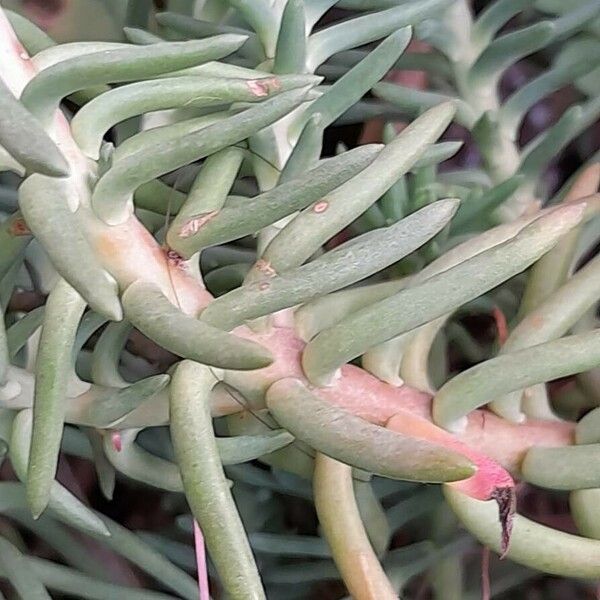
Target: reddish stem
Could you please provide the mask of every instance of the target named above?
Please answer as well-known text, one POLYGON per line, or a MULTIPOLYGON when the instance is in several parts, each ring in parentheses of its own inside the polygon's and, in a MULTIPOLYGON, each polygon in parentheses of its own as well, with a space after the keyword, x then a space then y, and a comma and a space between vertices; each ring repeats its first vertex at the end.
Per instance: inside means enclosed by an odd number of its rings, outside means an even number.
POLYGON ((196 520, 194 520, 194 536, 198 583, 199 591, 199 600, 210 600, 208 575, 204 539, 202 531, 196 520))

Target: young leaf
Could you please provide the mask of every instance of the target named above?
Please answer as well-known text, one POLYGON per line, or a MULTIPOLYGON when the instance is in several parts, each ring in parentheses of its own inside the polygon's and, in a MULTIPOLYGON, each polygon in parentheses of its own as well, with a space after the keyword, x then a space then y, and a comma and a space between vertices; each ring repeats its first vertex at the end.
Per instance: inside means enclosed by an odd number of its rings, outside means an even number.
POLYGON ((553 40, 557 29, 552 22, 544 21, 516 31, 508 33, 494 40, 483 52, 471 67, 468 78, 468 84, 474 88, 490 87, 496 84, 504 70, 522 58, 544 47, 553 40))
POLYGON ((588 25, 590 21, 597 17, 600 13, 600 8, 594 0, 591 0, 571 9, 553 22, 556 28, 555 39, 563 39, 569 37, 574 33, 588 25))
POLYGON ((565 86, 594 69, 594 62, 585 60, 581 51, 587 48, 591 54, 597 51, 596 43, 589 40, 582 40, 582 45, 575 52, 568 46, 559 54, 552 68, 543 73, 515 91, 503 104, 499 112, 499 121, 504 129, 510 132, 511 137, 515 138, 520 124, 527 111, 540 100, 557 90, 565 86))
POLYGON ((537 178, 543 169, 556 154, 583 130, 594 122, 600 114, 600 98, 593 98, 583 105, 572 106, 566 110, 556 124, 535 139, 523 150, 523 157, 518 171, 530 179, 537 178))
POLYGON ((525 10, 534 4, 534 0, 497 0, 490 3, 482 10, 473 26, 471 36, 473 40, 479 48, 483 48, 490 44, 495 34, 509 21, 516 15, 525 10))

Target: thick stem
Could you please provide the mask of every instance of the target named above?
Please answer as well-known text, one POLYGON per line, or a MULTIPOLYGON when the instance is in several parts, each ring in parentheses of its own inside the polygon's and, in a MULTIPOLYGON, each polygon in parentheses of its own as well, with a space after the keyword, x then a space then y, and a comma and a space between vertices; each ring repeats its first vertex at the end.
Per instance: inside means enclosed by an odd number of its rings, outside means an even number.
MULTIPOLYGON (((466 0, 460 0, 451 10, 451 26, 457 42, 453 58, 454 78, 459 94, 466 103, 470 105, 478 119, 487 113, 490 118, 485 136, 474 135, 482 156, 486 170, 495 184, 501 183, 516 173, 520 164, 520 153, 515 140, 502 129, 497 119, 500 103, 495 80, 490 84, 475 86, 469 83, 468 74, 480 50, 472 38, 473 18, 466 0)), ((510 201, 506 203, 497 211, 502 221, 510 221, 518 217, 533 199, 530 190, 518 190, 510 201)))

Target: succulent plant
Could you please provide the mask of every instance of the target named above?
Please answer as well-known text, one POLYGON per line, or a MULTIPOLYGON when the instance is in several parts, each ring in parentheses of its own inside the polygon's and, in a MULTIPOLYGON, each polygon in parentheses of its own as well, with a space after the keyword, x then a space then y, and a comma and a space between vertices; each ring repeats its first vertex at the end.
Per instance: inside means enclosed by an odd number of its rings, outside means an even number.
POLYGON ((23 598, 49 598, 47 589, 81 598, 209 598, 203 543, 209 551, 213 595, 233 599, 318 598, 317 583, 340 578, 353 599, 397 598, 411 576, 426 571, 436 598, 471 597, 461 581, 464 554, 474 546, 459 531, 454 515, 483 545, 528 568, 512 570, 505 589, 540 571, 565 577, 599 579, 600 337, 595 310, 600 299, 599 212, 600 163, 586 135, 600 115, 600 6, 596 0, 564 5, 548 0, 495 0, 476 12, 466 0, 214 0, 168 3, 172 11, 158 13, 149 0, 108 3, 126 26, 123 40, 57 43, 22 15, 0 8, 0 194, 0 299, 4 312, 0 335, 0 445, 18 480, 0 481, 0 512, 52 546, 65 565, 28 555, 13 535, 0 536, 0 572, 23 598), (134 533, 86 504, 55 478, 61 452, 93 460, 102 493, 112 499, 116 474, 163 491, 163 499, 179 516, 179 530, 134 533), (514 479, 552 490, 568 491, 578 535, 520 516, 514 479), (89 537, 151 576, 163 593, 116 585, 86 552, 89 537), (519 138, 525 119, 542 99, 568 86, 579 100, 525 145, 519 138), (333 125, 372 123, 386 121, 378 142, 324 152, 325 137, 333 125), (281 494, 313 501, 319 523, 318 535, 300 535, 285 524, 281 494), (548 67, 505 98, 499 84, 508 69, 534 52, 548 67), (557 192, 548 178, 548 165, 575 140, 581 165, 557 192), (501 343, 477 339, 461 319, 467 315, 495 315, 501 343), (135 329, 172 361, 157 365, 125 347, 135 329), (392 535, 413 518, 429 515, 427 529, 413 545, 392 544, 392 535), (10 302, 14 289, 34 289, 46 300, 28 311, 10 302), (463 142, 441 137, 452 122, 472 155, 450 164, 463 142), (567 377, 578 386, 550 398, 546 383, 567 377), (394 74, 420 72, 426 85, 410 86, 394 74), (409 49, 411 39, 428 45, 421 53, 409 49), (193 530, 198 564, 191 563, 193 530), (450 340, 462 358, 453 360, 450 340))

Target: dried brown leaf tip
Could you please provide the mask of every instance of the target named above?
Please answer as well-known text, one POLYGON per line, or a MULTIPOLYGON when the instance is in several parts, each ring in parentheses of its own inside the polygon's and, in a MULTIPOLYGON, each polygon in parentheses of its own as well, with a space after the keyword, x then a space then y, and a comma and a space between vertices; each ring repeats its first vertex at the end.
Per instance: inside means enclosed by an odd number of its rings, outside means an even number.
POLYGON ((215 210, 210 212, 194 216, 183 224, 180 229, 179 234, 181 238, 185 238, 190 237, 195 234, 209 221, 217 215, 219 211, 215 210))
POLYGON ((502 531, 501 538, 501 558, 504 558, 509 548, 513 525, 514 516, 516 507, 516 497, 514 487, 497 487, 491 495, 491 499, 495 500, 498 505, 499 517, 502 531))

